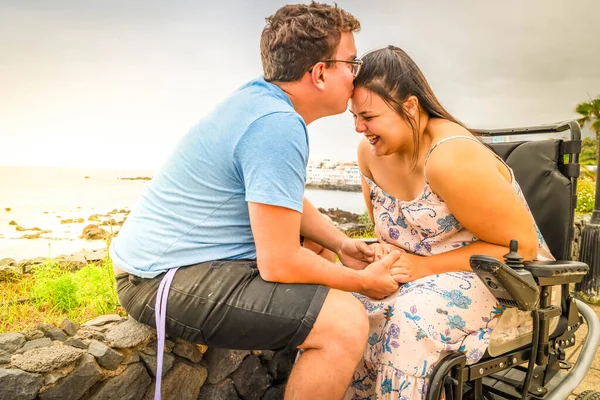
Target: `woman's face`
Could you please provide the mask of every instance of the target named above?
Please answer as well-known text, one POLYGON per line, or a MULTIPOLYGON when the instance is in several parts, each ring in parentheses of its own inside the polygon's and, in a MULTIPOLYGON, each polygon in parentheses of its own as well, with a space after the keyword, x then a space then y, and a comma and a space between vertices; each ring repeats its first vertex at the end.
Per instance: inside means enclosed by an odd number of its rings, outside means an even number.
POLYGON ((353 114, 356 131, 363 134, 370 145, 372 154, 376 156, 388 155, 399 152, 412 151, 412 130, 405 120, 386 104, 381 97, 369 90, 362 87, 356 87, 351 99, 349 110, 353 114))

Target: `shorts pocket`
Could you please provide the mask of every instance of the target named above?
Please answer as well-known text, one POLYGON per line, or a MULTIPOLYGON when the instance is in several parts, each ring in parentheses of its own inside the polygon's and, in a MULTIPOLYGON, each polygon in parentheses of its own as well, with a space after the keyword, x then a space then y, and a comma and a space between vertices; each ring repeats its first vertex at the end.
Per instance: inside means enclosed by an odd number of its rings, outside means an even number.
MULTIPOLYGON (((168 335, 180 338, 196 344, 205 344, 202 331, 196 328, 183 323, 167 316, 166 321, 166 332, 168 335)), ((143 309, 137 321, 156 328, 155 317, 155 309, 148 304, 146 304, 143 309)))

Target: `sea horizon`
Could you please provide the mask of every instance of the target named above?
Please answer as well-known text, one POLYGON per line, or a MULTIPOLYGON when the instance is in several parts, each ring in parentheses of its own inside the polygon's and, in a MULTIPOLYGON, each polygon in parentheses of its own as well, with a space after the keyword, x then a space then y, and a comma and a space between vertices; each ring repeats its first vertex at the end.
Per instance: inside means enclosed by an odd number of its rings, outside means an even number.
MULTIPOLYGON (((145 169, 95 168, 15 166, 0 166, 0 259, 9 258, 20 260, 38 257, 55 257, 83 251, 89 251, 107 247, 103 240, 86 240, 79 238, 84 227, 89 224, 96 224, 111 217, 103 217, 115 210, 131 210, 148 183, 148 180, 122 179, 118 178, 152 177, 157 170, 145 169), (34 234, 41 231, 52 231, 42 234, 38 239, 25 239, 23 235, 34 234), (100 215, 100 221, 89 221, 91 215, 100 215), (39 230, 16 231, 17 226, 27 229, 39 228, 39 230), (75 222, 63 223, 71 219, 75 222), (17 225, 9 225, 13 220, 17 225)), ((305 195, 316 207, 335 208, 360 214, 366 210, 362 193, 307 188, 305 195)), ((124 214, 115 215, 115 219, 124 218, 124 214)), ((102 226, 108 231, 111 226, 102 226)), ((118 231, 118 225, 111 228, 118 231)))

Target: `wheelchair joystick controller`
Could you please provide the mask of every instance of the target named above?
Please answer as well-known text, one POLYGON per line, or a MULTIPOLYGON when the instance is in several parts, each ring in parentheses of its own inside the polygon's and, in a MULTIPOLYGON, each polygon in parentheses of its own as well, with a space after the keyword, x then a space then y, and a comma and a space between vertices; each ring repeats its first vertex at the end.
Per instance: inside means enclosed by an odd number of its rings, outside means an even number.
POLYGON ((510 252, 504 255, 504 261, 506 265, 514 269, 522 268, 525 266, 522 264, 523 258, 518 253, 518 240, 511 240, 509 247, 510 252))
POLYGON ((490 291, 496 298, 500 304, 509 307, 515 307, 528 312, 537 306, 539 299, 539 288, 530 272, 525 269, 522 262, 523 258, 518 253, 518 242, 515 240, 511 240, 509 248, 510 252, 504 255, 504 264, 494 257, 483 255, 472 255, 470 259, 471 268, 486 285, 490 291))

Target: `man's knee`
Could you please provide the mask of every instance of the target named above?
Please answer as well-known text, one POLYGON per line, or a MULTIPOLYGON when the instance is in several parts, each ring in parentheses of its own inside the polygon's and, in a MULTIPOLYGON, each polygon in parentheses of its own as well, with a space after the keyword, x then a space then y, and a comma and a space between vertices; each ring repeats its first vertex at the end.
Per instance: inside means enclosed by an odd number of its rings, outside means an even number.
POLYGON ((369 328, 369 322, 367 314, 363 306, 357 298, 350 293, 332 289, 329 292, 312 330, 305 341, 300 347, 303 348, 318 348, 337 345, 344 346, 348 350, 355 349, 362 352, 367 341, 369 328))

